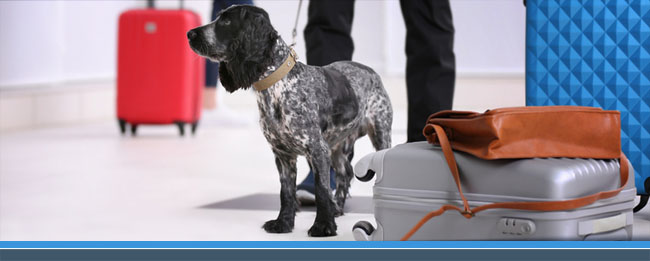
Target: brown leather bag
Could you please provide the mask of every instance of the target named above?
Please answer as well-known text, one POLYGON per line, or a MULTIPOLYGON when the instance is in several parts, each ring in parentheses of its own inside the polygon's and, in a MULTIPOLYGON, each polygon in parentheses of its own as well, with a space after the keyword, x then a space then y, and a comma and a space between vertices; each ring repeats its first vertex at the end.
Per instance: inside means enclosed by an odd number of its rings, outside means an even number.
POLYGON ((460 111, 441 111, 430 116, 423 131, 429 143, 441 146, 463 202, 463 209, 452 205, 445 205, 439 209, 428 214, 401 239, 406 241, 428 220, 449 210, 456 210, 469 219, 479 212, 487 209, 500 208, 542 211, 556 211, 574 209, 591 204, 598 200, 616 196, 628 183, 628 164, 625 155, 621 152, 620 137, 620 113, 616 111, 606 111, 599 108, 571 106, 544 106, 542 107, 518 107, 489 110, 483 113, 460 111), (461 188, 460 177, 452 149, 462 151, 483 159, 508 159, 546 157, 595 158, 600 159, 620 159, 620 187, 615 190, 602 192, 579 198, 561 201, 519 202, 501 202, 470 208, 461 188))

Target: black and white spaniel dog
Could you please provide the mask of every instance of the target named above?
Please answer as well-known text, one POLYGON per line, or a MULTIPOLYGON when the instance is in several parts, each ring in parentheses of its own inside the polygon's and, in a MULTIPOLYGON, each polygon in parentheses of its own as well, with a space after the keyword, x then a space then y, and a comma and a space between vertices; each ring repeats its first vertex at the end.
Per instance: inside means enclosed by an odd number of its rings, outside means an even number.
POLYGON ((336 236, 335 216, 341 215, 353 174, 353 170, 348 158, 357 139, 367 134, 376 150, 391 148, 392 107, 378 74, 368 67, 358 63, 349 61, 336 62, 322 67, 305 65, 292 59, 293 53, 272 26, 267 13, 262 8, 242 5, 224 9, 212 23, 192 29, 187 34, 191 48, 198 54, 220 63, 219 74, 222 85, 230 92, 255 86, 262 130, 274 153, 281 184, 281 208, 277 219, 266 222, 263 227, 269 233, 284 233, 292 231, 298 203, 296 199, 296 161, 298 156, 304 155, 315 174, 315 190, 317 211, 315 221, 308 234, 312 236, 336 236), (291 67, 286 74, 262 88, 257 88, 257 84, 271 77, 285 65, 291 67), (330 166, 335 169, 337 185, 334 197, 329 184, 330 166))

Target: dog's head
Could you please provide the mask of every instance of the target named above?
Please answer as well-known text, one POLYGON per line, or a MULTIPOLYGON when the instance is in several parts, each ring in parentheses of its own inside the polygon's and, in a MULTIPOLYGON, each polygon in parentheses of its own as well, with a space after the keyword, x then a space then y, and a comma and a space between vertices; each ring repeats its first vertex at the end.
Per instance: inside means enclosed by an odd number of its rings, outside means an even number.
POLYGON ((235 5, 224 10, 219 13, 216 20, 206 25, 192 29, 187 34, 191 48, 196 53, 221 64, 219 71, 221 82, 229 93, 242 88, 247 88, 260 77, 271 63, 272 48, 279 36, 272 26, 267 12, 258 7, 246 5, 235 5))

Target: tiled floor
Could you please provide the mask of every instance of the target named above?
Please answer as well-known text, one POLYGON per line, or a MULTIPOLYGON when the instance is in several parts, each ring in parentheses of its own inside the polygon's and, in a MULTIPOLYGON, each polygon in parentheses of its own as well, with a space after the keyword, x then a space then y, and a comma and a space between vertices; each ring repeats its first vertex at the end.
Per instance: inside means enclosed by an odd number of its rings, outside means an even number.
MULTIPOLYGON (((337 219, 339 236, 313 239, 306 236, 315 216, 313 209, 307 208, 297 214, 294 232, 287 234, 267 234, 261 228, 262 223, 277 216, 279 183, 271 152, 256 124, 231 124, 221 118, 204 124, 195 137, 178 138, 177 129, 171 126, 142 126, 137 137, 120 137, 114 121, 3 133, 0 137, 0 240, 352 240, 351 227, 359 220, 375 221, 368 212, 372 183, 353 182, 348 213, 337 219)), ((461 78, 458 82, 455 104, 457 109, 483 110, 492 107, 523 105, 523 79, 487 79, 461 78)), ((405 95, 402 78, 385 79, 396 110, 393 139, 396 144, 405 141, 405 95)), ((223 99, 236 118, 255 122, 256 112, 253 98, 250 93, 240 93, 223 99)), ((650 206, 635 215, 635 239, 650 239, 650 206)), ((356 145, 357 158, 372 151, 369 139, 363 138, 356 145)), ((307 163, 301 158, 298 164, 300 180, 307 173, 307 163)))

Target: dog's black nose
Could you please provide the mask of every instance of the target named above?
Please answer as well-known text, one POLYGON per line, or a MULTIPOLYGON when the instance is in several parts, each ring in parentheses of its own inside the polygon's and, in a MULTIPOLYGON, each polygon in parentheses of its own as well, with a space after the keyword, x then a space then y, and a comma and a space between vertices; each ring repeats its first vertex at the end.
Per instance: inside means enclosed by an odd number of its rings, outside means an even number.
POLYGON ((197 33, 193 30, 189 30, 191 31, 188 31, 187 36, 189 40, 191 40, 197 37, 197 33))

